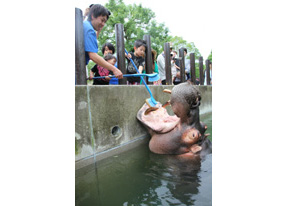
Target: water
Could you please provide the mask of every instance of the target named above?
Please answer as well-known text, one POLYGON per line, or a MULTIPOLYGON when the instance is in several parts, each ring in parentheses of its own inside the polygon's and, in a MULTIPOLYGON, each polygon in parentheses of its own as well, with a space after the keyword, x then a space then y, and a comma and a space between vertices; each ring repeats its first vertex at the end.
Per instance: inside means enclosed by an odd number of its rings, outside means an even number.
MULTIPOLYGON (((76 201, 76 205, 80 206, 101 205, 125 205, 123 206, 134 205, 148 206, 157 205, 189 205, 212 206, 212 154, 207 155, 201 160, 179 160, 175 155, 158 155, 150 152, 147 144, 145 144, 116 156, 108 158, 76 171, 75 191, 76 201)), ((205 133, 210 133, 209 139, 212 140, 212 114, 201 117, 201 120, 207 124, 209 130, 205 133)))

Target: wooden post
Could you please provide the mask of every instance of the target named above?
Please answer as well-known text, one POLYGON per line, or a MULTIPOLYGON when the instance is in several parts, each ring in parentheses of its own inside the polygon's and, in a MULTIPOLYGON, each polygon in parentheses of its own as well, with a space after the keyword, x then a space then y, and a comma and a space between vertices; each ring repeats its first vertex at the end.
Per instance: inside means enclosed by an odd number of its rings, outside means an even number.
MULTIPOLYGON (((146 47, 145 64, 145 69, 147 74, 151 74, 153 73, 152 68, 152 55, 151 42, 150 35, 144 35, 143 38, 143 40, 147 41, 146 42, 147 47, 146 47)), ((153 84, 153 82, 149 82, 147 77, 146 76, 146 80, 147 84, 153 84)))
POLYGON ((199 71, 200 81, 200 85, 203 85, 204 81, 203 70, 203 58, 201 55, 199 58, 199 71))
POLYGON ((164 46, 165 63, 165 67, 166 79, 166 85, 172 85, 172 81, 171 66, 171 62, 170 49, 170 45, 169 43, 165 43, 164 46))
POLYGON ((185 75, 186 77, 185 70, 185 62, 184 49, 182 48, 179 49, 179 53, 180 69, 180 76, 181 82, 185 82, 186 80, 185 75))
POLYGON ((205 62, 206 68, 206 81, 207 85, 211 85, 210 82, 211 81, 210 76, 210 72, 209 61, 208 58, 205 62))
MULTIPOLYGON (((117 57, 117 65, 119 70, 124 74, 126 74, 125 54, 124 36, 124 31, 123 26, 121 23, 117 23, 115 26, 116 39, 117 57)), ((126 84, 126 78, 122 78, 124 79, 119 79, 119 86, 120 84, 122 85, 126 84)))
POLYGON ((195 55, 194 53, 190 53, 190 66, 191 80, 194 84, 195 86, 196 84, 196 79, 195 64, 195 55))
POLYGON ((84 40, 83 22, 83 18, 81 9, 77 8, 75 8, 75 84, 78 85, 87 85, 86 74, 86 63, 85 59, 84 40))

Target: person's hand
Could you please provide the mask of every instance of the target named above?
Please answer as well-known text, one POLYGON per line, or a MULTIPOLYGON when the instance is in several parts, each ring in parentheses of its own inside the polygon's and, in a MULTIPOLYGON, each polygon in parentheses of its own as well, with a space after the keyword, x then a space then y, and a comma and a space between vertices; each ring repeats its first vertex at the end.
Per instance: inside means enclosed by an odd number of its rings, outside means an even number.
POLYGON ((93 80, 93 76, 89 76, 89 80, 93 80))
POLYGON ((105 80, 110 81, 111 79, 108 75, 107 77, 106 75, 105 80))
POLYGON ((128 58, 131 59, 132 57, 132 56, 129 52, 128 54, 128 58))
POLYGON ((123 78, 123 74, 120 70, 115 67, 115 70, 113 72, 116 78, 121 79, 123 78))

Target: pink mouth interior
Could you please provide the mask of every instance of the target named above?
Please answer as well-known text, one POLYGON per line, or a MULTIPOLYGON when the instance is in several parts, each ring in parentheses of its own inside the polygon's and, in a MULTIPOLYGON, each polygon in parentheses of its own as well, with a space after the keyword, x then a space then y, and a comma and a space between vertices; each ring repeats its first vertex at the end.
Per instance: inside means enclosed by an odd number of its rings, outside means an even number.
POLYGON ((151 129, 156 132, 159 133, 165 133, 171 131, 177 124, 180 120, 176 115, 170 116, 165 108, 161 107, 157 110, 153 111, 146 115, 143 113, 149 108, 145 103, 142 108, 139 110, 138 115, 138 119, 151 129))

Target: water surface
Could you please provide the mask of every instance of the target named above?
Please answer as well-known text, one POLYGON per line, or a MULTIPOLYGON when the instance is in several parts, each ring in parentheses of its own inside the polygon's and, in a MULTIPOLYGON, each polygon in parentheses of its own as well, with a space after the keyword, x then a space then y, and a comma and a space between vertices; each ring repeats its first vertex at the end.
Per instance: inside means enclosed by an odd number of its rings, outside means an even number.
MULTIPOLYGON (((180 160, 173 155, 162 155, 154 154, 149 151, 148 144, 144 144, 136 148, 112 157, 108 158, 76 171, 75 192, 77 206, 104 205, 139 205, 143 206, 162 205, 187 205, 212 206, 212 153, 199 160, 180 160)), ((212 140, 212 115, 202 115, 201 121, 207 124, 208 128, 206 133, 210 133, 209 139, 212 140)))

